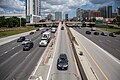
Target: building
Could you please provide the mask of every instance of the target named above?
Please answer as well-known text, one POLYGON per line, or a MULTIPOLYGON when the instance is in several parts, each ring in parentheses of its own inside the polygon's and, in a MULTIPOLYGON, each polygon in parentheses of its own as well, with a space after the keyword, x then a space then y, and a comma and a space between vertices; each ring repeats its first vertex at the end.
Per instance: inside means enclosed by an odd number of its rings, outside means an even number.
POLYGON ((22 14, 0 14, 0 16, 5 16, 5 18, 9 18, 14 16, 20 18, 24 18, 26 17, 22 14))
POLYGON ((65 14, 65 21, 68 21, 68 14, 65 14))
POLYGON ((34 22, 38 22, 40 19, 40 15, 41 11, 40 13, 41 9, 41 0, 26 0, 26 16, 27 22, 33 23, 34 22))
POLYGON ((98 9, 101 13, 101 16, 105 18, 112 18, 112 6, 104 6, 98 9))
POLYGON ((77 8, 76 12, 76 16, 78 19, 79 20, 83 18, 83 16, 84 10, 79 8, 77 8))
POLYGON ((60 21, 58 20, 62 20, 62 12, 55 12, 55 20, 60 21))
POLYGON ((101 12, 99 11, 94 10, 90 10, 89 13, 88 18, 90 18, 101 17, 101 12))
POLYGON ((53 19, 53 15, 49 13, 46 18, 46 20, 51 21, 53 19))
POLYGON ((120 7, 118 7, 117 10, 117 15, 120 16, 120 7))

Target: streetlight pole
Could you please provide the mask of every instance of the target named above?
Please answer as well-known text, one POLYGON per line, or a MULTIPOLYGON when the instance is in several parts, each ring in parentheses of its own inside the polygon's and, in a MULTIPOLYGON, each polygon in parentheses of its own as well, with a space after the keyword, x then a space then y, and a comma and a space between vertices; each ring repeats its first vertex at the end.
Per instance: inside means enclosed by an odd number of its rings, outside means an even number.
POLYGON ((21 16, 20 18, 20 28, 21 26, 21 16))

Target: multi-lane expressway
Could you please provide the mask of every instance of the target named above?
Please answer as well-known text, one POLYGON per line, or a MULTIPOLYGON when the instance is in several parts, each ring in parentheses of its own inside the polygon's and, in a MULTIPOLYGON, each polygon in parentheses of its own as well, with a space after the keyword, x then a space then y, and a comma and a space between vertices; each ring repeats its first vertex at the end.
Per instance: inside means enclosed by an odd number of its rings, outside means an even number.
MULTIPOLYGON (((120 44, 119 46, 120 40, 120 36, 114 37, 107 36, 103 36, 99 35, 100 36, 93 35, 93 31, 91 35, 89 35, 85 34, 86 29, 87 30, 91 30, 88 28, 81 28, 83 29, 75 28, 74 29, 70 28, 78 43, 84 53, 84 54, 87 58, 92 67, 93 70, 97 76, 98 79, 101 80, 119 80, 120 78, 119 73, 120 75, 120 59, 119 61, 120 51, 119 53, 120 48, 120 44), (117 49, 118 49, 117 51, 116 49, 117 49)), ((100 32, 102 31, 97 31, 100 32)))
MULTIPOLYGON (((65 27, 65 24, 61 24, 61 21, 55 34, 55 41, 53 38, 54 43, 50 42, 47 48, 45 47, 39 47, 38 45, 42 35, 41 36, 41 31, 35 32, 36 33, 32 35, 28 35, 25 37, 31 39, 34 43, 34 47, 29 51, 24 51, 23 52, 21 43, 18 43, 17 40, 14 40, 8 43, 1 45, 0 46, 0 80, 26 80, 32 76, 37 76, 41 79, 39 80, 82 80, 80 75, 81 75, 78 69, 71 43, 67 33, 67 31, 65 27), (68 59, 68 70, 58 70, 57 67, 57 60, 59 56, 61 53, 65 53, 67 55, 68 59), (64 26, 64 30, 61 30, 61 27, 64 26), (52 45, 50 43, 52 43, 53 47, 49 47, 52 45)), ((89 28, 85 28, 81 29, 77 28, 73 29, 70 28, 70 29, 78 43, 79 46, 84 53, 84 57, 85 55, 87 58, 88 64, 92 66, 91 67, 94 73, 92 74, 95 74, 96 80, 119 80, 120 78, 119 73, 120 75, 120 60, 119 62, 120 57, 119 53, 120 53, 119 49, 120 47, 119 42, 120 44, 120 39, 119 35, 118 37, 100 36, 102 35, 97 36, 93 35, 86 35, 85 32, 86 30, 90 30, 89 28), (112 42, 113 42, 115 43, 111 43, 112 42)), ((89 75, 88 79, 89 80, 90 79, 89 77, 93 77, 89 75)))
POLYGON ((23 50, 21 43, 18 43, 17 40, 15 40, 0 46, 0 80, 13 80, 11 79, 20 80, 26 80, 24 79, 28 78, 35 66, 40 57, 43 53, 45 49, 45 47, 40 47, 38 46, 41 36, 41 31, 37 31, 39 32, 34 32, 36 33, 32 35, 28 35, 25 37, 31 39, 34 43, 34 47, 29 51, 23 51, 22 48, 23 50))

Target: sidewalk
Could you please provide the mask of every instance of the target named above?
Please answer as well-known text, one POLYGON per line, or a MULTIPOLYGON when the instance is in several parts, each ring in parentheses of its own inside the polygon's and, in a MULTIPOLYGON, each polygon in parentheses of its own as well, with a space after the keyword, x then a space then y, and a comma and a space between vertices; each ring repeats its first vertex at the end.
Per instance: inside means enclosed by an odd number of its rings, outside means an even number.
POLYGON ((2 38, 0 38, 0 45, 2 45, 12 41, 19 38, 20 36, 24 36, 29 35, 30 32, 31 32, 36 30, 31 30, 33 31, 26 32, 15 35, 10 36, 2 38))

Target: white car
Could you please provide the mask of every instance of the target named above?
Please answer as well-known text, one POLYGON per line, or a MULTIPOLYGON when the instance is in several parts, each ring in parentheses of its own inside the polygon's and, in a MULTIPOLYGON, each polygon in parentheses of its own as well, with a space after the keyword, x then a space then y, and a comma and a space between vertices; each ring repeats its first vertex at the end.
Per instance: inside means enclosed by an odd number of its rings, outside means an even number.
POLYGON ((91 31, 95 31, 96 29, 96 27, 92 27, 91 30, 91 31))
POLYGON ((51 32, 54 33, 56 32, 56 28, 52 28, 51 32))
POLYGON ((31 41, 30 39, 25 39, 22 43, 22 45, 24 45, 31 41))
POLYGON ((39 47, 43 46, 47 46, 48 42, 48 40, 41 40, 39 44, 39 47))

